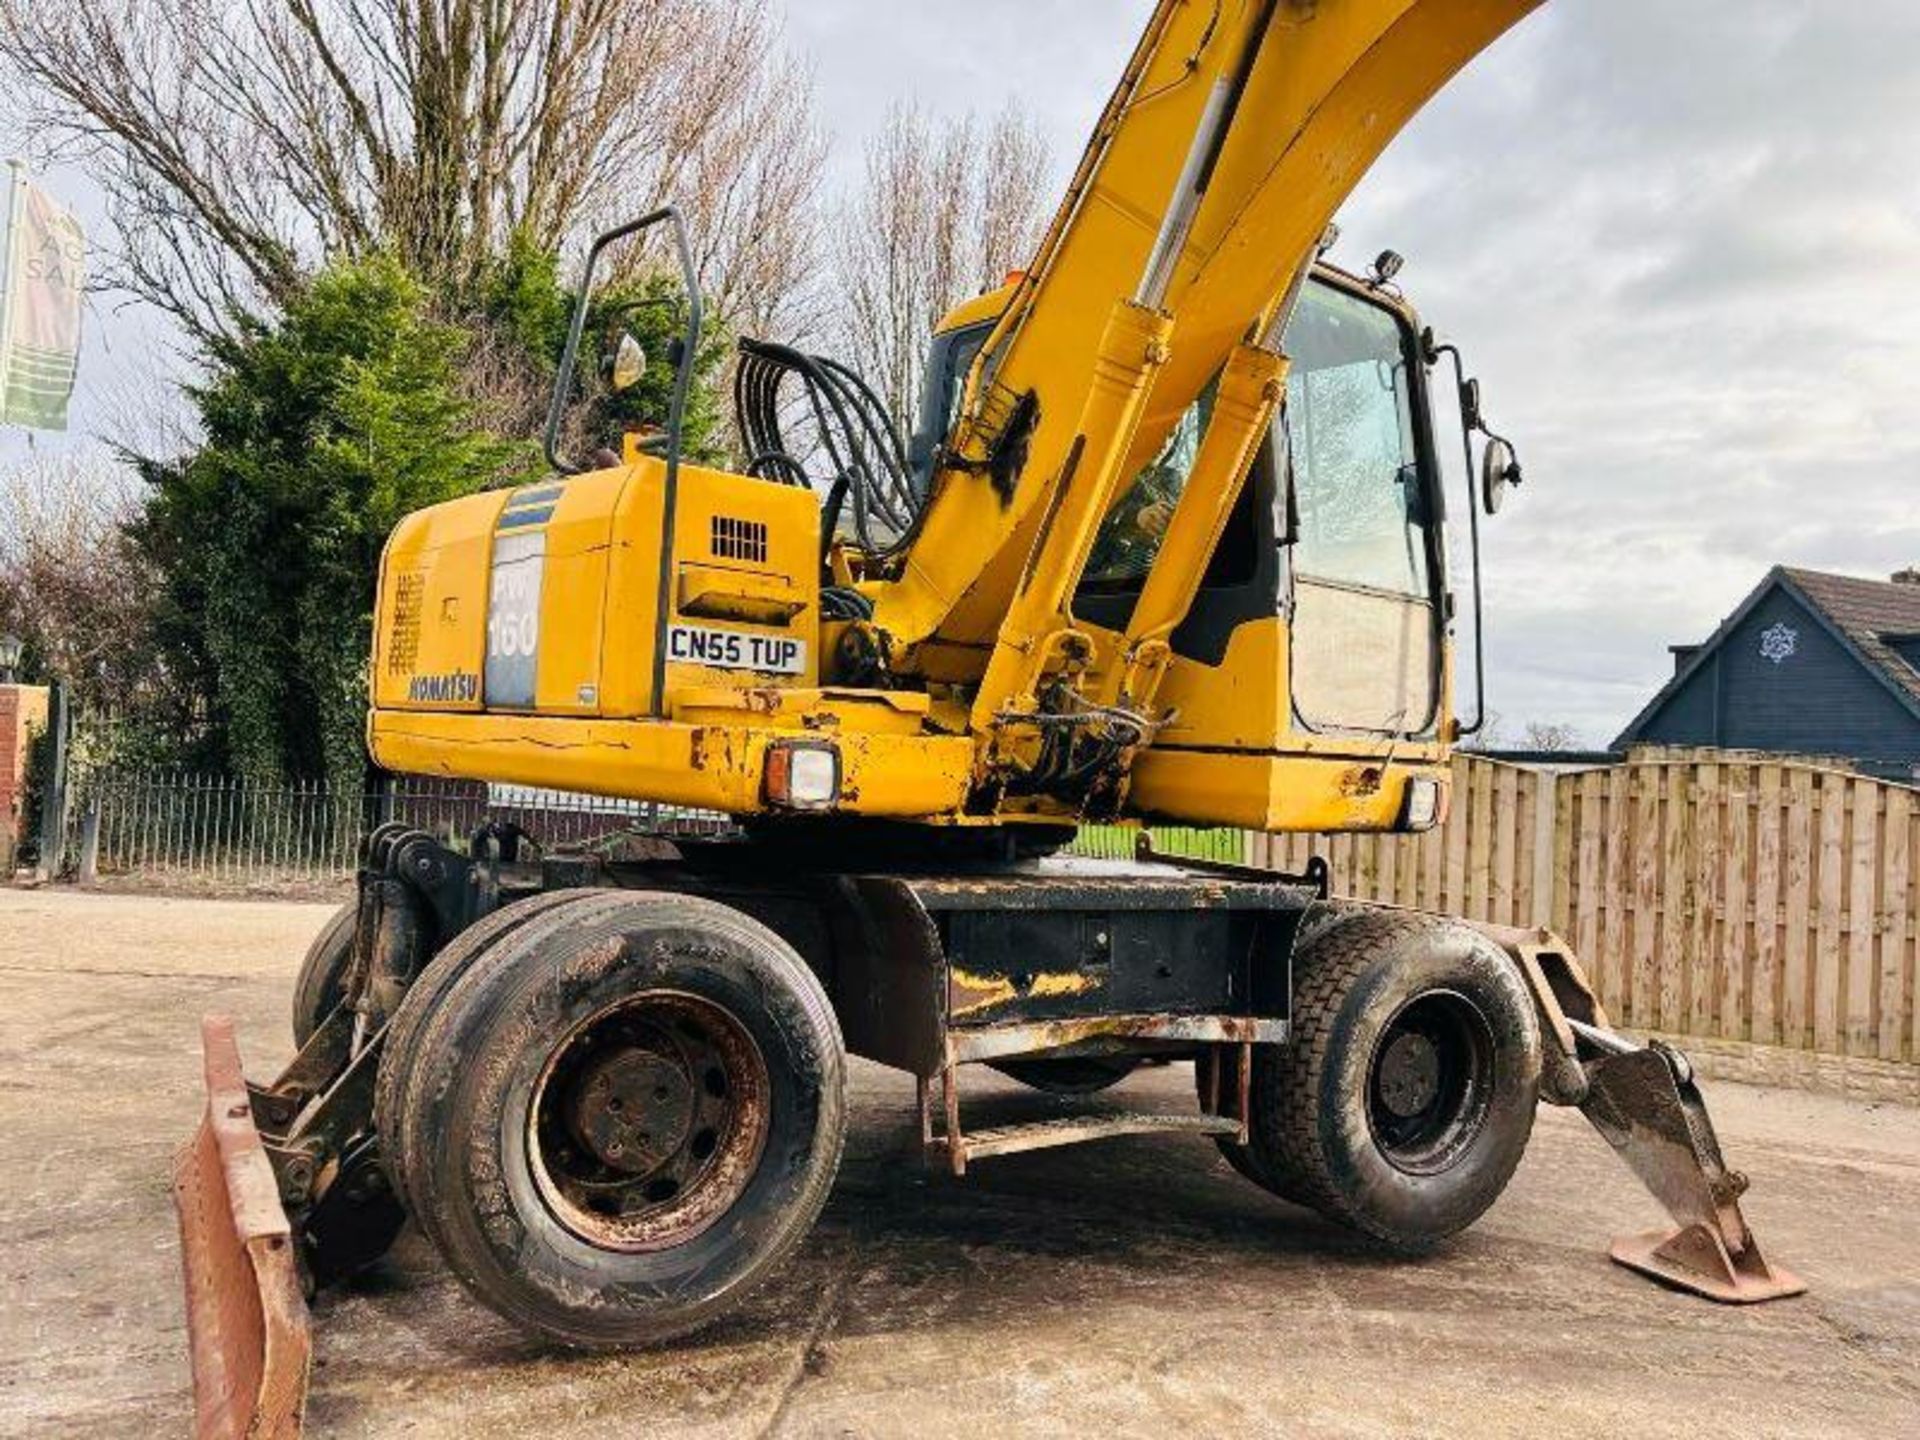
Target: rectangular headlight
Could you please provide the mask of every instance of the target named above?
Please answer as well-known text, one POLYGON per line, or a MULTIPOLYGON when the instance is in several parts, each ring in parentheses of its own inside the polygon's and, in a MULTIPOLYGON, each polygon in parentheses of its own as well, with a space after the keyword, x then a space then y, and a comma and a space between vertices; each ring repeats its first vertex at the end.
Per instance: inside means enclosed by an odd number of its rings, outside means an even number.
POLYGON ((1411 832, 1423 832, 1431 829, 1444 820, 1446 807, 1446 787, 1439 781, 1429 777, 1414 777, 1407 782, 1400 829, 1411 832))
POLYGON ((765 795, 769 804, 794 810, 824 810, 833 808, 839 797, 841 781, 840 759, 836 748, 820 741, 778 742, 768 748, 765 769, 765 795))

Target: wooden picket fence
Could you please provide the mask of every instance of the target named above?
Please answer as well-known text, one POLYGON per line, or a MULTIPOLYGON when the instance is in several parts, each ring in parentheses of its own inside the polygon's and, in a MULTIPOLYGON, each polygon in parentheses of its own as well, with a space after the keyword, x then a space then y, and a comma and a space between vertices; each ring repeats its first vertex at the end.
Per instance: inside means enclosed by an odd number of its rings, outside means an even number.
POLYGON ((1726 752, 1652 752, 1614 766, 1557 773, 1459 755, 1450 821, 1425 836, 1259 836, 1252 845, 1255 862, 1295 870, 1313 853, 1329 859, 1335 892, 1524 926, 1549 926, 1574 946, 1614 1021, 1630 1029, 1884 1065, 1920 1065, 1920 1012, 1916 1006, 1916 938, 1920 936, 1920 791, 1836 769, 1726 752))

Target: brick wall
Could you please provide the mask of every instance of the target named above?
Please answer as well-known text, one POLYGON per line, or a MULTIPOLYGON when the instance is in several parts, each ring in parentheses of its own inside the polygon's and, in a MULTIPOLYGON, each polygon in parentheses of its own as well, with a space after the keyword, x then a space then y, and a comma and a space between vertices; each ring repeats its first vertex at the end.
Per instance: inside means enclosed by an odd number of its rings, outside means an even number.
POLYGON ((44 730, 48 718, 49 691, 44 687, 0 684, 0 879, 13 873, 15 850, 23 838, 21 831, 24 815, 27 760, 32 737, 44 730))

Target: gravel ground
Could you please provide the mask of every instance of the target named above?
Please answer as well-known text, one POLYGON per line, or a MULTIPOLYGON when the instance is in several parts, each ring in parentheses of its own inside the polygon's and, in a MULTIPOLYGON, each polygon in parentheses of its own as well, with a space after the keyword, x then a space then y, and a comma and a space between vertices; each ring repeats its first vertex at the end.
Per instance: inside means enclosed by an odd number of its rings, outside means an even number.
MULTIPOLYGON (((1397 1263, 1236 1178, 1202 1138, 1142 1137, 983 1162, 959 1182, 917 1164, 910 1079, 855 1062, 849 1154, 825 1216, 798 1258, 738 1314, 695 1340, 658 1353, 584 1358, 541 1350, 473 1304, 411 1231, 381 1270, 316 1304, 317 1363, 309 1429, 313 1435, 833 1435, 1277 1433, 1304 1435, 1601 1433, 1791 1435, 1920 1434, 1920 1111, 1720 1084, 1709 1095, 1731 1161, 1756 1177, 1747 1213, 1770 1252, 1812 1282, 1809 1297, 1745 1311, 1660 1291, 1603 1258, 1611 1233, 1656 1225, 1659 1213, 1579 1117, 1546 1110, 1515 1184, 1478 1227, 1432 1260, 1397 1263)), ((197 1118, 197 1014, 230 1011, 256 1074, 287 1057, 287 999, 302 947, 330 912, 311 905, 0 890, 0 1434, 183 1434, 190 1403, 167 1160, 197 1118)), ((1138 1076, 1120 1093, 1171 1107, 1188 1102, 1190 1078, 1176 1067, 1138 1076)), ((1009 1115, 1029 1100, 998 1080, 980 1087, 980 1118, 1009 1115)))

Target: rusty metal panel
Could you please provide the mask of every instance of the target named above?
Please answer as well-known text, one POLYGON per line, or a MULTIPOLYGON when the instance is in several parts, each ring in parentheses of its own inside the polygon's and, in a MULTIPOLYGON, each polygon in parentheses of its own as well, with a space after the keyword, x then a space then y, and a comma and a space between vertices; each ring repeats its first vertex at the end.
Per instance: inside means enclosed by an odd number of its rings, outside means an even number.
POLYGON ((1166 863, 1051 861, 1010 872, 930 876, 858 876, 838 878, 824 896, 834 945, 830 990, 850 1052, 930 1078, 953 1059, 998 1058, 1102 1040, 1231 1041, 1244 1029, 1266 1044, 1283 1040, 1290 1011, 1288 978, 1292 934, 1318 891, 1282 880, 1197 873, 1166 863), (984 1027, 994 1035, 964 1042, 959 1034, 984 1027))
POLYGON ((915 878, 906 881, 944 938, 947 967, 946 1023, 955 1026, 1027 1024, 1121 1016, 1242 1016, 1284 1021, 1290 1013, 1289 954, 1299 919, 1319 895, 1314 886, 1226 866, 1199 867, 1145 857, 1133 861, 1051 860, 1010 873, 915 878))
MULTIPOLYGON (((1149 1113, 1125 1113, 1108 1115, 1067 1116, 1031 1124, 996 1127, 966 1133, 961 1141, 967 1161, 1125 1136, 1156 1134, 1238 1135, 1238 1120, 1211 1115, 1176 1115, 1149 1113)), ((942 1154, 952 1146, 948 1136, 937 1137, 931 1148, 942 1154)))
POLYGON ((1210 910, 1129 911, 1100 908, 1046 911, 961 911, 947 920, 948 1021, 955 1026, 1007 1021, 1034 1021, 1124 1013, 1207 1014, 1250 1010, 1251 967, 1258 964, 1285 966, 1290 937, 1263 915, 1210 910))
POLYGON ((1289 1036, 1286 1019, 1215 1015, 1178 1016, 1113 1014, 1074 1019, 989 1025, 950 1031, 947 1044, 955 1064, 991 1061, 1041 1053, 1093 1053, 1126 1047, 1136 1042, 1219 1044, 1284 1043, 1289 1036))

